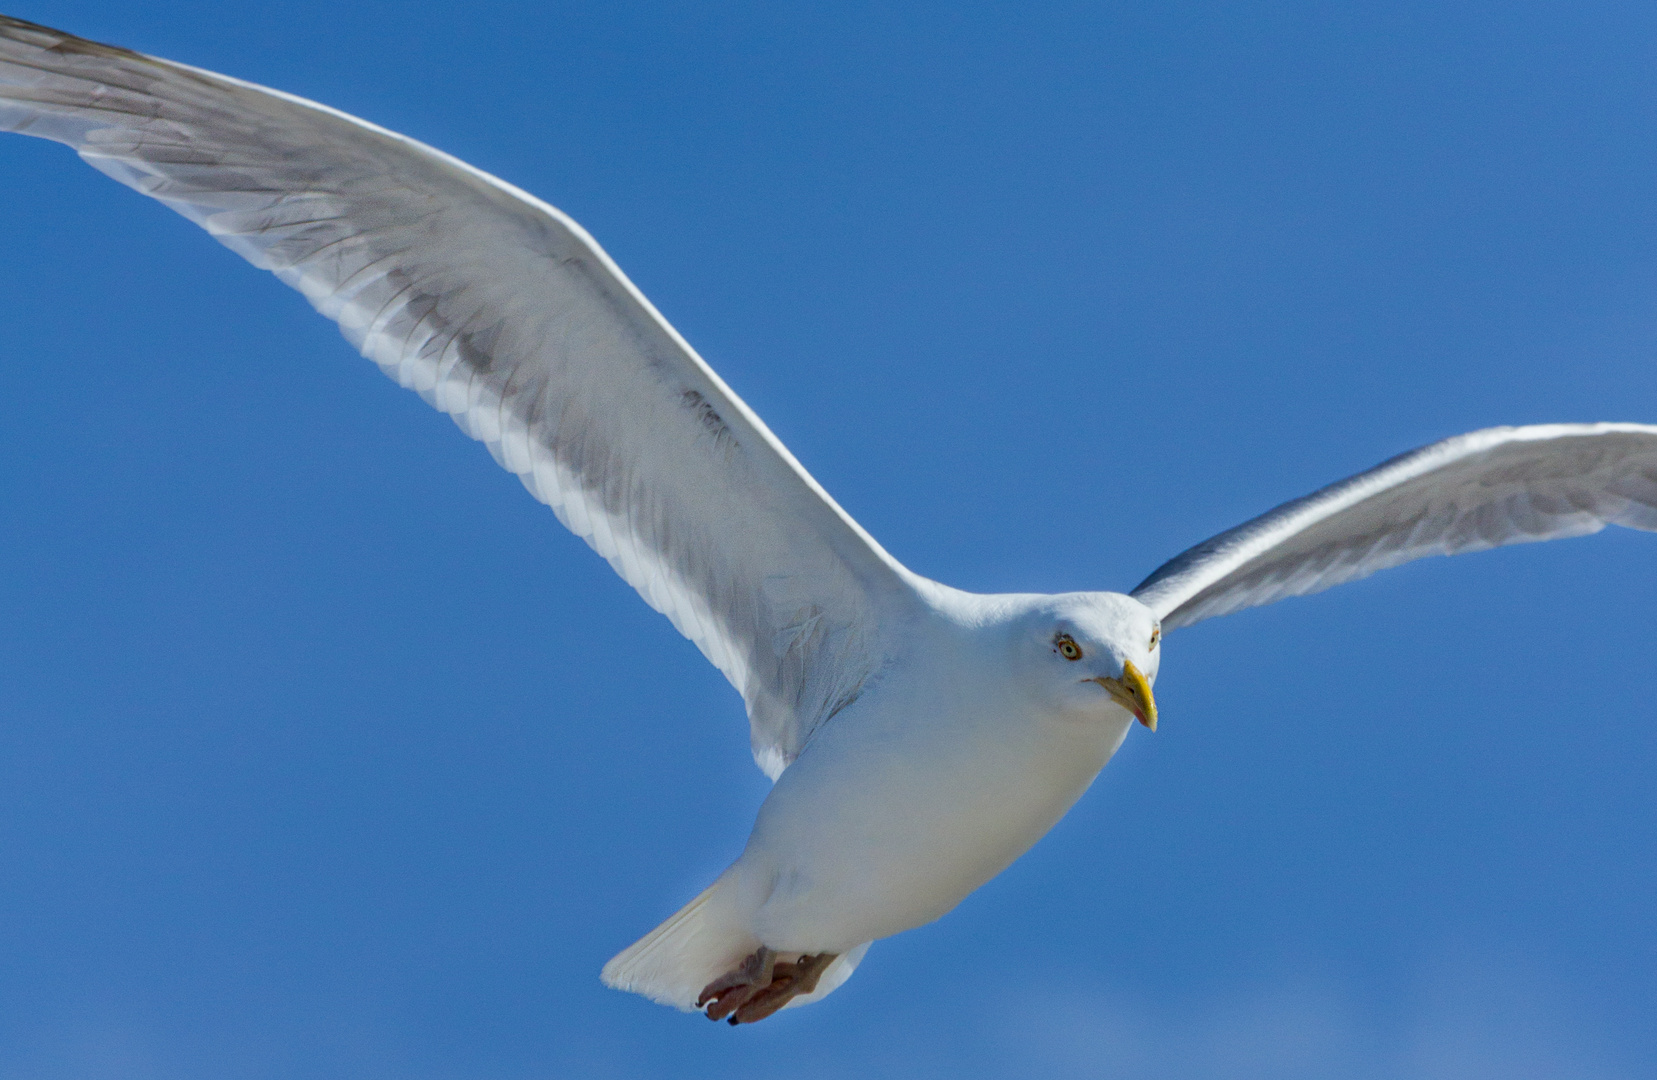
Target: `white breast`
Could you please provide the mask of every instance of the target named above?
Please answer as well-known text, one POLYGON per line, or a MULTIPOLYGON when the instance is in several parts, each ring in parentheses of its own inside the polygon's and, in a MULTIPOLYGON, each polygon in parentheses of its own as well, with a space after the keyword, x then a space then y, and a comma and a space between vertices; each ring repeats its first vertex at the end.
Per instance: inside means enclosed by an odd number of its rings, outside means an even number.
POLYGON ((781 778, 762 808, 739 866, 756 936, 779 951, 840 951, 937 919, 1018 857, 1051 828, 1085 790, 1124 738, 1132 718, 1113 705, 1088 718, 1037 713, 983 657, 944 657, 947 661, 893 670, 851 707, 832 719, 781 778))

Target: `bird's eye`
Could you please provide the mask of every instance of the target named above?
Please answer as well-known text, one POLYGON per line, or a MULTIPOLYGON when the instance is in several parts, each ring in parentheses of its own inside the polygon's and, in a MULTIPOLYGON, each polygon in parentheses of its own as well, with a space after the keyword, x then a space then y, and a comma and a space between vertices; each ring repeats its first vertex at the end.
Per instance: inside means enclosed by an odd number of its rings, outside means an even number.
POLYGON ((1070 661, 1075 661, 1081 659, 1083 655, 1082 650, 1070 636, 1062 634, 1056 638, 1057 649, 1064 658, 1070 661))
POLYGON ((1160 626, 1154 628, 1150 640, 1148 651, 1154 651, 1157 647, 1159 643, 1161 634, 1160 626))

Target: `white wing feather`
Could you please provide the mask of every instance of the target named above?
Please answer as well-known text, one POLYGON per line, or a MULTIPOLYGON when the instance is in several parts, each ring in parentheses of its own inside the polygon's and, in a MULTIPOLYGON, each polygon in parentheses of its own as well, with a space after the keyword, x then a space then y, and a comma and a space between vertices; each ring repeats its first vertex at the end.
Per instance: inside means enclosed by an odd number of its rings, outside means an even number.
POLYGON ((882 617, 915 601, 909 574, 843 512, 573 221, 533 197, 429 147, 317 104, 229 78, 0 17, 0 128, 66 142, 94 167, 186 216, 242 256, 297 289, 387 374, 447 413, 703 651, 744 696, 756 759, 773 779, 797 754, 818 724, 855 697, 883 660, 882 617))
POLYGON ((1492 428, 1433 443, 1282 506, 1193 547, 1162 566, 1132 591, 1171 629, 1292 596, 1311 594, 1424 556, 1456 554, 1504 545, 1591 534, 1610 524, 1657 532, 1657 426, 1605 423, 1492 428))

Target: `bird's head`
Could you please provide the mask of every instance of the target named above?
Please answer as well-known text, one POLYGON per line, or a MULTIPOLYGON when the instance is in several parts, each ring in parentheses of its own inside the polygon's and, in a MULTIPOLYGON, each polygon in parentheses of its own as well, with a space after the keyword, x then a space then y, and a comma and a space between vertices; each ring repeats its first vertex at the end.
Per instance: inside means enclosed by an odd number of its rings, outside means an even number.
POLYGON ((1147 728, 1156 730, 1157 711, 1152 689, 1160 663, 1160 625, 1150 609, 1125 594, 1099 592, 1062 594, 1043 598, 1021 619, 1021 645, 1034 675, 1038 691, 1066 711, 1094 712, 1115 705, 1125 710, 1147 728))

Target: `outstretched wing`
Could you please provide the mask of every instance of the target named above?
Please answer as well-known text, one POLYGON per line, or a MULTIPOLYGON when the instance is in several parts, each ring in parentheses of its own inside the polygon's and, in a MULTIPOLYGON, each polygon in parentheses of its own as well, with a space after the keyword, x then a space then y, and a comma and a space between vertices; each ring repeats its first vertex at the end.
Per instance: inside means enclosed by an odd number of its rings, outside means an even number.
POLYGON ((854 698, 881 661, 883 616, 914 601, 907 573, 831 500, 760 421, 675 332, 578 224, 538 199, 429 147, 317 104, 229 78, 0 17, 0 128, 66 142, 91 165, 196 222, 237 253, 297 289, 387 374, 448 414, 697 645, 744 695, 756 760, 774 778, 801 749, 816 725, 854 698))
POLYGON ((1657 532, 1657 425, 1602 423, 1493 428, 1447 439, 1416 450, 1282 506, 1193 547, 1160 567, 1132 592, 1171 629, 1292 596, 1310 594, 1423 556, 1455 554, 1505 545, 1591 534, 1611 524, 1657 532))

